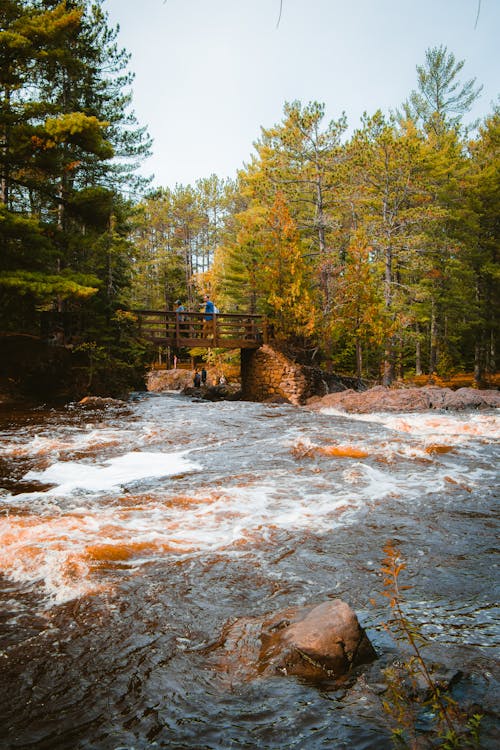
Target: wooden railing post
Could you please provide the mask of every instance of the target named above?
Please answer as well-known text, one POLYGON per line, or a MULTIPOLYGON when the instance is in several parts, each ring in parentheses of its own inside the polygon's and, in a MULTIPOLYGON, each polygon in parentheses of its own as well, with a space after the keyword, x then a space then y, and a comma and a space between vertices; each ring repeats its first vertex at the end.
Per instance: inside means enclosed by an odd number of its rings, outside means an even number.
POLYGON ((180 335, 180 316, 178 312, 175 313, 176 317, 176 346, 179 347, 180 335))

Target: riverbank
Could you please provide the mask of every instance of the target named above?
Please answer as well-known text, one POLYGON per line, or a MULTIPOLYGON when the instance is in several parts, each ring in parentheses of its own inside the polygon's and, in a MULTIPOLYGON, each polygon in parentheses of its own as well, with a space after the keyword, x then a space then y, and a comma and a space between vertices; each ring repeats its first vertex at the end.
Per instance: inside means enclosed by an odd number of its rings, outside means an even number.
POLYGON ((306 408, 315 411, 321 411, 325 409, 335 409, 350 413, 391 412, 415 412, 431 410, 443 410, 450 411, 476 409, 496 408, 500 407, 500 394, 498 390, 481 390, 468 387, 463 387, 453 391, 450 387, 428 386, 418 387, 406 387, 391 388, 383 386, 375 386, 365 391, 355 391, 351 389, 322 396, 314 396, 307 401, 306 408))
MULTIPOLYGON (((312 411, 321 411, 325 409, 335 409, 352 413, 389 412, 415 412, 433 410, 457 411, 496 408, 500 407, 500 391, 493 389, 478 389, 470 387, 460 387, 456 389, 439 385, 405 386, 399 385, 392 387, 376 386, 355 390, 352 386, 353 380, 337 378, 328 384, 329 388, 336 390, 325 395, 315 395, 308 399, 305 406, 312 411)), ((147 378, 147 391, 159 392, 169 390, 180 391, 189 396, 206 397, 203 392, 192 387, 194 371, 185 369, 151 371, 147 378)), ((222 392, 208 400, 234 399, 239 385, 236 381, 231 383, 227 393, 222 392)), ((207 383, 216 382, 216 374, 209 370, 207 383)), ((214 391, 213 387, 207 391, 214 391)))

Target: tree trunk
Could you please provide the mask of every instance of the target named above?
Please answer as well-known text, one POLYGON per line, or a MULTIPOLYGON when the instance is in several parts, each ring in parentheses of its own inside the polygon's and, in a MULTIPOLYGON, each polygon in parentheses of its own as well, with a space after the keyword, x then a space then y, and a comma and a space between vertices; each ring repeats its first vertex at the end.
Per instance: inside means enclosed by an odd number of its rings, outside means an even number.
POLYGON ((492 327, 490 334, 490 339, 489 343, 488 352, 487 371, 491 373, 496 373, 496 344, 495 333, 492 327))
POLYGON ((432 303, 430 338, 429 374, 431 375, 436 372, 438 361, 438 329, 434 299, 432 303))
POLYGON ((382 384, 385 386, 390 386, 394 379, 394 365, 393 358, 394 352, 393 339, 391 336, 386 343, 385 356, 383 366, 383 371, 382 384))
POLYGON ((482 334, 475 344, 475 349, 474 356, 475 354, 474 365, 474 382, 477 387, 483 380, 484 378, 484 358, 483 356, 484 348, 482 344, 482 334))
POLYGON ((362 354, 362 347, 360 339, 356 337, 356 369, 358 381, 362 379, 362 371, 363 367, 362 354))
POLYGON ((398 334, 397 341, 397 352, 395 352, 395 364, 394 369, 397 380, 403 380, 404 376, 403 347, 403 342, 402 337, 398 334))
MULTIPOLYGON (((390 311, 392 307, 392 263, 393 257, 391 244, 389 242, 385 250, 385 266, 384 289, 385 310, 390 311)), ((388 386, 392 384, 394 377, 394 364, 393 360, 394 352, 394 343, 392 335, 386 342, 385 355, 383 369, 383 376, 382 381, 383 385, 388 386)))
POLYGON ((421 352, 420 330, 417 322, 416 325, 416 335, 415 362, 415 374, 418 376, 422 375, 421 352))
POLYGON ((320 263, 320 287, 323 295, 325 312, 330 311, 332 302, 330 298, 330 281, 331 273, 330 264, 326 257, 326 246, 325 225, 321 176, 317 173, 316 180, 316 223, 318 234, 319 253, 320 263))

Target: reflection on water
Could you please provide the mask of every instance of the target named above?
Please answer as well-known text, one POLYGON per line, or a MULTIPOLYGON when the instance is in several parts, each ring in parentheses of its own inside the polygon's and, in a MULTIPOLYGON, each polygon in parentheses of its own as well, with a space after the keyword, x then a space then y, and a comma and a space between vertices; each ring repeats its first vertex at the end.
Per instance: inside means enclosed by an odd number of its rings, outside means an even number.
MULTIPOLYGON (((0 540, 1 662, 0 739, 14 747, 80 748, 255 748, 391 747, 380 706, 380 669, 394 657, 395 647, 381 626, 388 613, 368 602, 381 587, 379 572, 383 544, 389 539, 396 541, 407 561, 408 608, 428 636, 432 658, 468 675, 460 684, 461 699, 495 707, 496 580, 496 499, 499 420, 495 413, 450 414, 348 415, 330 411, 320 414, 292 407, 243 403, 197 403, 166 393, 131 402, 127 413, 85 412, 74 409, 3 416, 0 453, 0 540), (210 667, 205 646, 218 640, 226 624, 238 617, 254 617, 339 596, 355 608, 382 658, 349 684, 316 686, 278 677, 245 684, 226 684, 210 667)), ((484 746, 494 748, 493 729, 486 719, 484 746)))

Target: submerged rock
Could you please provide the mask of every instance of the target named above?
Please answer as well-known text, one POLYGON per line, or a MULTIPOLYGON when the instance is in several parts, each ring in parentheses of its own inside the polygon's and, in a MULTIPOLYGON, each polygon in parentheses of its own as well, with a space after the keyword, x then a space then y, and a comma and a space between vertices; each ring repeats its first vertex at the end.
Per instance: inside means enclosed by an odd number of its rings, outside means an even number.
POLYGON ((269 618, 242 618, 231 624, 226 630, 214 655, 216 670, 227 673, 231 678, 248 679, 265 675, 294 675, 310 679, 338 678, 350 672, 354 667, 371 662, 376 658, 375 652, 364 630, 360 625, 356 615, 348 604, 338 598, 316 606, 301 608, 291 608, 276 614, 269 618))
POLYGON ((78 401, 78 406, 82 408, 92 410, 114 408, 122 408, 127 407, 126 402, 122 400, 108 397, 92 396, 87 396, 78 401))
POLYGON ((234 400, 241 398, 241 391, 238 385, 226 384, 224 385, 218 385, 202 388, 202 398, 209 401, 234 400))

